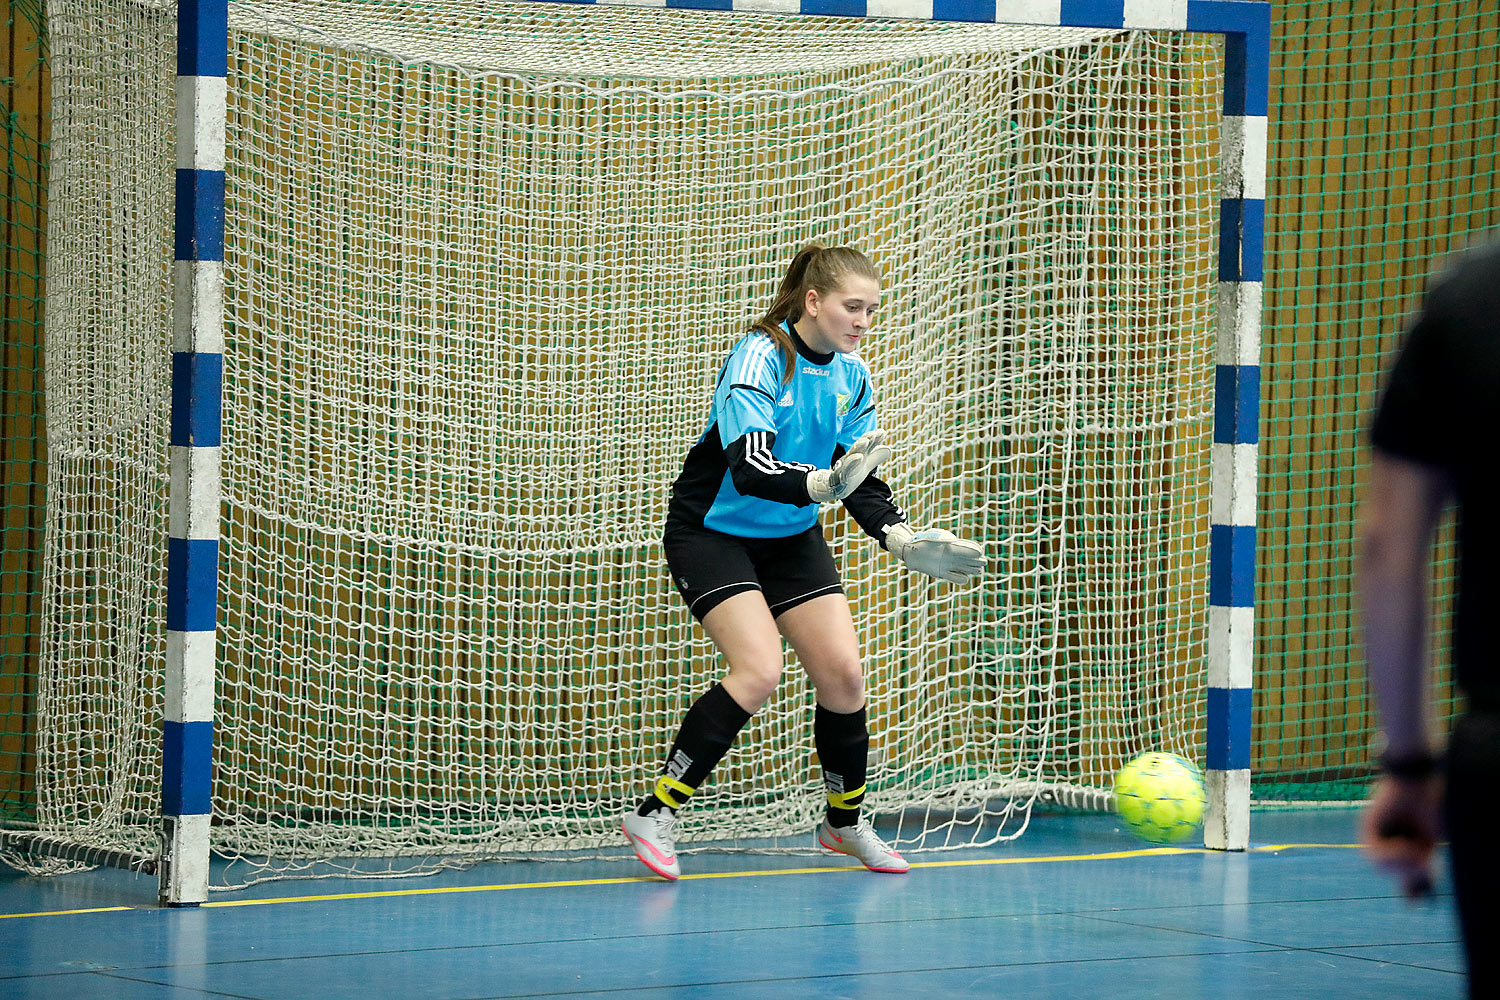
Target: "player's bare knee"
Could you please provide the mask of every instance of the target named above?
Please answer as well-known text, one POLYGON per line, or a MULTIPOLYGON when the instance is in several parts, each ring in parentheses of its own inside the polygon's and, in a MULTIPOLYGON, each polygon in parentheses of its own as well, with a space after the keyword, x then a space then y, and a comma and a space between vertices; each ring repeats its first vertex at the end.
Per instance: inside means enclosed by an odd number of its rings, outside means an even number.
POLYGON ((730 663, 728 675, 723 683, 725 688, 740 707, 753 714, 771 697, 779 683, 783 665, 778 662, 766 662, 762 663, 743 661, 738 663, 730 663))
POLYGON ((860 661, 855 658, 845 662, 841 662, 822 672, 816 684, 818 702, 831 711, 845 713, 857 711, 864 703, 863 669, 860 661))

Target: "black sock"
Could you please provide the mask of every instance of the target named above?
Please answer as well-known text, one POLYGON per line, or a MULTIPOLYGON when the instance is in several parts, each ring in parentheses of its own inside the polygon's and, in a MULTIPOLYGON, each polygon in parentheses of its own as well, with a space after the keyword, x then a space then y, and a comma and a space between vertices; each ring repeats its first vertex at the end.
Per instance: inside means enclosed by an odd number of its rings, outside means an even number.
POLYGON ((815 712, 814 740, 823 772, 828 802, 828 823, 835 827, 852 826, 858 822, 861 804, 865 798, 869 745, 866 711, 863 707, 851 714, 835 713, 817 704, 815 712))
POLYGON ((671 747, 663 773, 657 780, 653 792, 639 805, 637 812, 643 816, 664 807, 674 811, 682 806, 704 780, 727 751, 751 715, 738 705, 721 684, 717 684, 701 696, 690 708, 671 747))

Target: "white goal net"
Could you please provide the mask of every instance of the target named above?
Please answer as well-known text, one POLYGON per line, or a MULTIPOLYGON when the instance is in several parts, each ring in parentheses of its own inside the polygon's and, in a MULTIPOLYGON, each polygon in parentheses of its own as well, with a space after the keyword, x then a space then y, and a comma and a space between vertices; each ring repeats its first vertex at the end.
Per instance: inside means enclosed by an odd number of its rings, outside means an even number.
MULTIPOLYGON (((1170 34, 451 0, 259 0, 230 4, 222 537, 213 804, 219 885, 335 867, 384 872, 556 850, 617 852, 619 815, 647 790, 686 708, 723 670, 672 588, 658 541, 670 484, 705 422, 716 366, 769 300, 795 249, 811 239, 863 248, 886 275, 881 317, 865 348, 895 458, 881 471, 912 518, 987 543, 991 573, 969 588, 907 574, 835 506, 822 514, 862 634, 873 739, 870 806, 903 850, 973 845, 1019 834, 1038 801, 1098 807, 1122 758, 1153 748, 1202 757, 1221 65, 1216 39, 1170 34)), ((46 632, 37 709, 37 833, 101 849, 154 854, 159 834, 173 237, 175 7, 159 1, 52 0, 53 144, 46 320, 48 483, 46 632)), ((684 844, 802 845, 823 808, 808 685, 790 656, 784 682, 684 814, 684 844)))

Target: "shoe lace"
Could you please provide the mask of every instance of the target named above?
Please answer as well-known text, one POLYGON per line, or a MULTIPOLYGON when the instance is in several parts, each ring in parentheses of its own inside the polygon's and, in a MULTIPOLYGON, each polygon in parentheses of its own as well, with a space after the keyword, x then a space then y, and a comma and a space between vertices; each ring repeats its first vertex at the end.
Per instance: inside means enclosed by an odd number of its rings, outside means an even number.
POLYGON ((675 844, 681 829, 679 818, 670 810, 662 808, 650 814, 649 818, 653 821, 658 836, 670 843, 675 844))
POLYGON ((868 819, 861 816, 852 832, 855 838, 868 848, 875 849, 885 853, 890 853, 891 849, 877 833, 868 819))

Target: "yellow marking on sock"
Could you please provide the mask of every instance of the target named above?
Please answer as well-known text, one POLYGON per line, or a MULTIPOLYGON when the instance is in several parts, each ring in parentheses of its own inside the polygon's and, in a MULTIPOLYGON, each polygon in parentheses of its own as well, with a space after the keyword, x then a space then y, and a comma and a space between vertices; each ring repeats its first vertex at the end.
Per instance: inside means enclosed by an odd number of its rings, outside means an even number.
POLYGON ((861 804, 867 789, 867 785, 861 785, 856 789, 846 792, 836 792, 829 790, 826 794, 828 803, 835 808, 846 809, 856 808, 861 804))
POLYGON ((674 810, 680 808, 697 789, 667 775, 662 775, 657 778, 652 792, 655 796, 674 810), (681 798, 675 798, 673 793, 679 794, 681 798))

